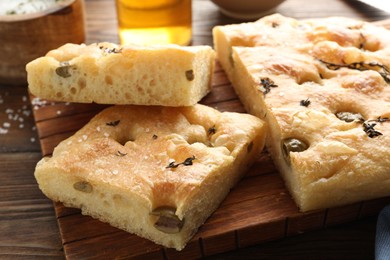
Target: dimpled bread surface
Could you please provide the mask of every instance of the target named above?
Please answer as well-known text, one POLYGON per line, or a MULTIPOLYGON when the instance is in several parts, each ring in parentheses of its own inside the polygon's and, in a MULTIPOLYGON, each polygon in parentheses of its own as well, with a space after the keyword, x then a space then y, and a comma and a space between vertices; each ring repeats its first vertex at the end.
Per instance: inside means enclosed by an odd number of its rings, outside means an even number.
POLYGON ((189 46, 167 45, 141 46, 133 45, 119 46, 112 43, 103 42, 89 45, 66 44, 27 64, 26 68, 28 77, 29 90, 34 95, 44 99, 68 102, 115 104, 155 105, 170 106, 188 106, 196 104, 211 90, 211 77, 213 73, 215 61, 215 54, 211 46, 189 46))
POLYGON ((43 158, 37 165, 35 175, 40 188, 50 199, 63 202, 67 206, 81 208, 83 214, 89 215, 119 228, 151 240, 158 244, 181 250, 196 232, 198 228, 212 213, 260 154, 265 142, 265 129, 263 121, 252 115, 217 111, 212 108, 198 104, 194 106, 177 108, 153 106, 138 106, 126 105, 109 107, 97 115, 86 125, 71 137, 61 142, 55 149, 52 156, 43 158))
POLYGON ((247 111, 265 120, 268 124, 268 136, 266 145, 275 163, 296 203, 302 211, 338 206, 390 195, 390 62, 390 30, 361 21, 339 17, 298 20, 275 14, 263 18, 255 22, 215 27, 213 33, 217 57, 228 76, 247 111))

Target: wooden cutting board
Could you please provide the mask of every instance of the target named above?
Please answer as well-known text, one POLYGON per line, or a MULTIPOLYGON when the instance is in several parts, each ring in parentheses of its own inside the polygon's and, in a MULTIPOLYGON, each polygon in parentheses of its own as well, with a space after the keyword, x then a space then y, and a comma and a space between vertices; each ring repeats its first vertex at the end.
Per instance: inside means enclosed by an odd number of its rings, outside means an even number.
MULTIPOLYGON (((256 164, 249 170, 247 174, 230 193, 219 207, 199 230, 183 251, 179 252, 172 249, 166 249, 147 240, 117 229, 90 217, 81 215, 80 210, 65 207, 60 203, 55 203, 55 208, 65 253, 66 259, 95 258, 116 258, 147 257, 147 259, 187 259, 213 255, 297 234, 359 219, 377 214, 382 208, 390 203, 390 197, 356 203, 351 205, 302 213, 298 209, 291 198, 266 151, 264 151, 256 164)), ((32 104, 43 155, 50 155, 57 144, 74 133, 106 106, 93 104, 59 103, 46 102, 32 97, 32 104)), ((222 111, 245 112, 224 72, 217 62, 212 84, 213 88, 211 93, 200 102, 222 111)), ((388 22, 381 22, 383 26, 388 22)))

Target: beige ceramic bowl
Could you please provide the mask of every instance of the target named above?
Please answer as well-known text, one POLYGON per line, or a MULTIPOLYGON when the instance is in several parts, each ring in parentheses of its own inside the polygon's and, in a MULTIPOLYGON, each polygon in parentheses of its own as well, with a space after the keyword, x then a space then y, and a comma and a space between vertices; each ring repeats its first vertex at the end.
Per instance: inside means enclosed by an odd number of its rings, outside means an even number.
POLYGON ((254 20, 259 18, 265 15, 273 12, 276 7, 285 0, 210 0, 219 7, 221 12, 227 16, 238 19, 243 20, 254 20))
POLYGON ((24 14, 16 14, 0 15, 0 48, 1 52, 0 59, 0 84, 15 85, 25 84, 27 81, 27 76, 25 68, 26 64, 34 59, 44 55, 49 51, 69 42, 76 43, 81 43, 85 41, 84 17, 84 0, 62 0, 65 5, 39 12, 24 14))

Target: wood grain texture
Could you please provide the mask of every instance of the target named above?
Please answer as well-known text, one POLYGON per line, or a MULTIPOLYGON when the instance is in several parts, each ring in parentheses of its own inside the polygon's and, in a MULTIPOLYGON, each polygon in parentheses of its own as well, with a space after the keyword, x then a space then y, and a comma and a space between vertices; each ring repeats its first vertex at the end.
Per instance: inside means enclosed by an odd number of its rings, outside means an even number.
MULTIPOLYGON (((294 235, 359 219, 361 210, 367 202, 361 202, 332 209, 320 210, 304 213, 300 212, 285 187, 283 181, 277 172, 268 154, 265 150, 248 173, 229 194, 219 207, 199 230, 183 251, 179 252, 172 249, 166 249, 147 240, 117 229, 90 217, 81 215, 79 211, 64 212, 65 207, 60 203, 56 203, 56 209, 59 226, 66 257, 70 259, 105 257, 143 257, 150 256, 171 259, 184 259, 204 257, 209 255, 252 246, 294 235), (218 248, 212 243, 218 239, 218 248), (98 251, 90 250, 98 247, 98 251)), ((95 105, 90 108, 86 105, 75 104, 79 109, 74 109, 72 104, 54 103, 45 107, 33 110, 35 117, 40 119, 37 123, 38 133, 41 140, 41 146, 44 154, 50 154, 60 140, 58 136, 65 137, 75 132, 104 107, 95 105), (52 112, 61 107, 61 114, 52 112)), ((212 106, 222 111, 244 112, 242 106, 226 76, 217 62, 212 92, 200 103, 212 106)), ((368 202, 378 206, 376 211, 372 208, 366 211, 366 216, 377 214, 390 200, 390 198, 376 200, 368 202)))

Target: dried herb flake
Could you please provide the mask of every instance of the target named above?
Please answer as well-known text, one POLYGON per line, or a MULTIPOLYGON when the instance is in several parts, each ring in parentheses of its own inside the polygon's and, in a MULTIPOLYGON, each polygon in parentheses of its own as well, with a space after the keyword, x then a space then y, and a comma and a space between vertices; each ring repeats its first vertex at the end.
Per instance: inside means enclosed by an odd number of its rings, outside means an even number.
POLYGON ((216 131, 215 125, 211 127, 210 127, 207 132, 208 132, 208 136, 209 135, 215 134, 217 130, 216 131))
POLYGON ((377 119, 371 120, 367 120, 367 121, 363 123, 363 129, 366 134, 371 138, 377 137, 378 136, 383 135, 382 133, 373 128, 378 124, 374 122, 378 122, 381 123, 390 121, 390 118, 384 117, 379 116, 377 119))
POLYGON ((196 156, 191 156, 193 157, 186 158, 183 162, 179 163, 175 163, 175 161, 169 163, 167 167, 165 168, 176 168, 180 165, 188 166, 193 165, 193 160, 197 159, 194 157, 196 156))
POLYGON ((374 129, 374 128, 376 125, 376 123, 374 123, 364 122, 363 124, 363 128, 364 132, 369 136, 367 137, 373 138, 378 136, 383 135, 382 133, 374 129))
POLYGON ((387 66, 379 63, 377 62, 363 62, 365 61, 359 62, 355 62, 348 64, 337 64, 331 63, 321 60, 320 61, 325 64, 328 69, 333 70, 337 70, 341 68, 347 68, 361 71, 372 70, 377 71, 382 77, 385 81, 386 83, 390 84, 390 72, 387 66))
POLYGON ((120 122, 120 120, 115 120, 117 121, 112 121, 105 124, 108 126, 113 126, 113 127, 117 126, 120 122))
POLYGON ((307 107, 311 104, 311 100, 310 102, 309 98, 305 99, 307 100, 302 100, 300 101, 300 105, 303 106, 307 107))
POLYGON ((272 88, 278 87, 272 80, 267 77, 263 78, 260 78, 260 86, 259 90, 265 95, 271 91, 271 87, 272 88))

